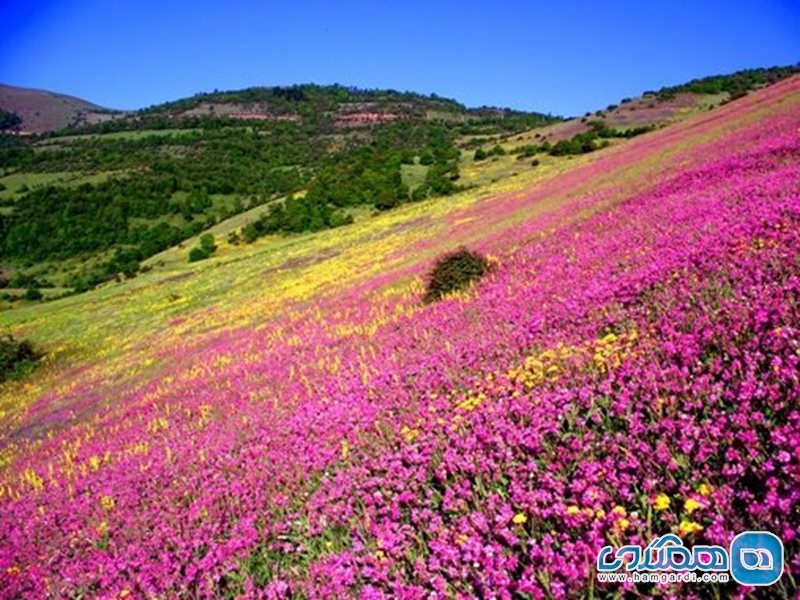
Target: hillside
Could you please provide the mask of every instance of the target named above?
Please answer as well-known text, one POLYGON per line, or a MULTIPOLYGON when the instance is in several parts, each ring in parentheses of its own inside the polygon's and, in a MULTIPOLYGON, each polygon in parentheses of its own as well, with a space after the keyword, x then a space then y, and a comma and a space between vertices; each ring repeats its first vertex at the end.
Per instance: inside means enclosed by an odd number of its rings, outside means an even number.
POLYGON ((269 87, 199 94, 192 97, 151 107, 141 112, 141 119, 164 117, 176 120, 199 116, 214 117, 228 117, 240 120, 310 120, 327 122, 331 128, 344 128, 403 120, 450 120, 464 123, 472 119, 498 117, 534 117, 528 124, 538 124, 536 119, 545 120, 544 115, 498 108, 469 109, 452 99, 437 96, 391 90, 366 90, 338 85, 328 86, 307 84, 284 87, 269 87))
POLYGON ((469 184, 459 181, 460 153, 454 141, 466 133, 496 134, 521 131, 560 120, 543 114, 496 109, 469 110, 452 100, 407 93, 305 85, 288 88, 265 88, 201 95, 93 125, 86 125, 39 137, 6 136, 0 146, 0 260, 7 301, 19 299, 26 290, 44 288, 46 297, 90 289, 101 283, 136 276, 145 260, 227 219, 266 204, 277 210, 247 224, 232 239, 247 242, 269 233, 297 233, 344 225, 365 212, 385 210, 433 195, 447 195, 469 184))
POLYGON ((648 93, 584 116, 567 120, 537 113, 487 107, 470 109, 449 98, 390 90, 363 90, 341 86, 302 85, 207 93, 129 113, 99 113, 93 105, 54 94, 4 88, 16 98, 13 108, 24 105, 25 124, 33 113, 56 115, 54 107, 75 109, 68 128, 41 136, 0 136, 0 288, 0 307, 56 298, 131 279, 143 270, 162 268, 161 253, 183 252, 183 259, 204 259, 210 252, 197 248, 200 233, 224 234, 225 240, 207 241, 209 249, 223 242, 246 245, 263 236, 288 235, 339 227, 406 204, 469 189, 477 190, 496 181, 528 174, 547 164, 627 142, 630 138, 680 121, 731 100, 731 89, 737 96, 790 75, 792 67, 745 72, 648 93))
POLYGON ((103 108, 85 100, 62 94, 47 91, 24 88, 0 84, 0 110, 18 115, 22 121, 16 128, 22 133, 40 133, 100 123, 120 116, 120 112, 103 108))
MULTIPOLYGON (((218 248, 206 260, 186 261, 193 239, 145 259, 136 277, 47 303, 29 302, 0 313, 0 325, 47 353, 32 375, 0 386, 0 596, 264 597, 614 597, 621 588, 594 581, 596 552, 605 544, 646 543, 654 533, 676 532, 689 544, 727 544, 735 531, 776 531, 785 543, 788 576, 770 588, 775 597, 796 597, 800 563, 798 539, 800 384, 800 278, 800 77, 792 77, 738 97, 673 95, 659 119, 629 122, 648 129, 630 138, 619 127, 629 104, 646 113, 648 99, 605 110, 606 127, 577 120, 509 131, 479 120, 480 131, 418 121, 420 145, 397 146, 391 122, 369 132, 374 145, 409 155, 395 165, 409 189, 424 186, 431 165, 458 167, 457 187, 377 210, 374 196, 343 206, 354 222, 305 231, 263 230, 246 244, 227 235, 280 222, 260 204, 214 223, 218 248), (430 305, 422 302, 428 275, 437 257, 463 244, 487 257, 490 272, 473 286, 430 305)), ((42 139, 35 144, 66 144, 61 150, 31 150, 48 158, 38 176, 136 169, 127 156, 158 155, 149 168, 187 181, 201 171, 176 171, 177 159, 216 145, 228 155, 262 135, 303 135, 302 123, 252 120, 245 130, 207 127, 112 138, 42 139)), ((335 136, 330 147, 355 146, 314 173, 328 190, 363 173, 361 143, 335 136)), ((729 597, 743 590, 732 582, 715 587, 700 583, 639 586, 641 595, 729 597)), ((313 199, 315 178, 299 186, 313 199)), ((73 179, 59 183, 67 190, 86 182, 73 179)), ((207 100, 168 110, 193 111, 207 100)))

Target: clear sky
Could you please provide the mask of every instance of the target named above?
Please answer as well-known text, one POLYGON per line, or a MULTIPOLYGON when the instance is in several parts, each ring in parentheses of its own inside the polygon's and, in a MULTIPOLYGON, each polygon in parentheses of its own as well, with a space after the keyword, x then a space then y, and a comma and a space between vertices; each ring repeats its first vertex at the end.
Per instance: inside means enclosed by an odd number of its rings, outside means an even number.
POLYGON ((0 82, 68 93, 112 108, 138 108, 204 91, 310 82, 409 90, 452 97, 470 106, 495 105, 573 115, 599 108, 625 97, 697 77, 752 67, 800 62, 800 0, 658 2, 654 0, 536 1, 345 1, 271 0, 170 2, 166 0, 0 0, 0 82))

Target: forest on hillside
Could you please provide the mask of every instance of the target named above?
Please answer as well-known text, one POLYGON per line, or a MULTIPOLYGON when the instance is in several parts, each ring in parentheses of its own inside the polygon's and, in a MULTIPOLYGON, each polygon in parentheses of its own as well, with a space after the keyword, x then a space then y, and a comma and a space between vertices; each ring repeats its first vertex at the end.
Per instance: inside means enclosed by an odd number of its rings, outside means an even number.
MULTIPOLYGON (((119 274, 135 276, 142 261, 240 212, 273 202, 267 213, 248 224, 232 241, 250 241, 269 233, 295 233, 339 226, 353 221, 348 210, 361 205, 383 210, 436 195, 447 195, 459 189, 457 136, 478 133, 513 132, 559 120, 542 114, 492 110, 470 111, 452 100, 391 91, 364 91, 338 86, 304 86, 266 88, 206 94, 144 110, 132 117, 31 138, 10 135, 0 136, 0 175, 23 173, 42 176, 79 173, 78 185, 24 185, 0 192, 0 262, 23 267, 93 256, 93 266, 77 270, 66 282, 77 291, 88 289, 119 274), (225 103, 259 102, 275 115, 296 114, 297 120, 237 118, 228 115, 186 114, 200 103, 225 103), (398 110, 401 118, 349 128, 338 127, 331 111, 351 109, 369 101, 372 110, 398 110), (425 177, 412 189, 402 180, 402 165, 424 166, 425 177)), ((48 285, 43 281, 17 281, 27 286, 48 285)))

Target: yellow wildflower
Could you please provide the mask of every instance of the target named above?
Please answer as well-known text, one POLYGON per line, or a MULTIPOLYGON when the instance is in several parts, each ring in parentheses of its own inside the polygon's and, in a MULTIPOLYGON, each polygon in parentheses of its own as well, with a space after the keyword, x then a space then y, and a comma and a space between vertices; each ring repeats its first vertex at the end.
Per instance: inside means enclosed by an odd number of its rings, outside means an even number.
POLYGON ((539 355, 539 357, 540 361, 544 362, 548 362, 555 359, 556 355, 554 351, 549 349, 544 351, 539 355))
POLYGON ((457 404, 457 408, 470 412, 479 406, 486 398, 485 394, 481 392, 476 395, 468 395, 466 399, 461 402, 457 404))
POLYGON ((629 520, 625 518, 620 518, 615 522, 615 526, 618 530, 623 531, 627 530, 630 524, 629 520))
POLYGON ((199 407, 200 417, 198 420, 198 425, 202 426, 208 423, 212 410, 212 406, 208 404, 201 404, 199 407))
POLYGON ((102 521, 97 527, 96 530, 99 535, 103 535, 108 531, 109 527, 108 523, 106 521, 102 521))
POLYGON ((692 498, 690 498, 685 501, 683 509, 685 513, 690 515, 697 509, 703 507, 700 503, 692 498))
POLYGON ((347 441, 342 441, 341 446, 341 456, 342 460, 346 460, 348 458, 349 454, 349 446, 347 441))
POLYGON ((657 495, 653 502, 654 508, 658 511, 662 511, 668 509, 670 505, 670 501, 669 497, 665 494, 662 493, 657 495))
POLYGON ((627 515, 626 509, 620 505, 616 505, 612 510, 613 513, 624 517, 625 516, 627 515))
POLYGON ((43 489, 44 485, 44 481, 34 470, 30 468, 26 468, 23 473, 23 479, 29 483, 34 490, 39 491, 43 489))
POLYGON ((528 520, 526 515, 523 513, 517 513, 513 518, 512 520, 514 524, 519 525, 525 524, 528 520))
POLYGON ((161 430, 169 428, 169 424, 168 419, 163 417, 159 417, 152 420, 148 426, 148 431, 155 433, 161 430))
POLYGON ((574 506, 569 506, 567 509, 567 514, 572 515, 578 514, 580 511, 579 507, 572 505, 574 506))
POLYGON ((600 341, 601 343, 606 345, 611 344, 617 341, 618 338, 617 335, 612 332, 613 333, 609 333, 603 337, 600 341))
POLYGON ((679 525, 679 532, 681 536, 685 536, 699 532, 703 530, 702 526, 696 522, 683 519, 679 525))
POLYGON ((113 497, 105 495, 100 495, 100 503, 102 507, 106 510, 111 510, 115 505, 115 501, 113 497))
POLYGON ((710 485, 706 483, 702 483, 698 488, 698 493, 702 496, 708 496, 712 493, 713 489, 710 485))
POLYGON ((403 426, 400 431, 401 434, 409 444, 417 438, 419 434, 419 430, 410 428, 406 426, 403 426))

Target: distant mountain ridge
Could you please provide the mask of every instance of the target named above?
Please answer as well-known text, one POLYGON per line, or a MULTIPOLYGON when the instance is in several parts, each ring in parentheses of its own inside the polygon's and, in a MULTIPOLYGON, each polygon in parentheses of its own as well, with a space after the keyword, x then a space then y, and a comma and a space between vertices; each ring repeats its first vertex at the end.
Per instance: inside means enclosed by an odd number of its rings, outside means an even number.
POLYGON ((102 127, 102 131, 125 128, 133 123, 138 127, 172 127, 188 120, 207 119, 270 121, 301 121, 323 130, 349 129, 397 121, 445 121, 457 123, 490 119, 526 120, 531 126, 563 120, 562 118, 538 112, 491 107, 469 108, 455 100, 432 94, 428 95, 412 92, 402 92, 390 89, 363 89, 338 85, 297 84, 290 86, 254 87, 238 90, 200 93, 193 96, 148 107, 121 121, 102 127))
MULTIPOLYGON (((95 130, 100 133, 152 127, 171 128, 178 122, 199 118, 213 118, 261 121, 304 121, 337 129, 358 127, 403 120, 467 122, 476 118, 521 118, 555 122, 563 118, 539 112, 493 107, 469 108, 455 100, 437 95, 387 89, 365 89, 341 85, 296 84, 288 86, 252 87, 239 90, 204 92, 188 97, 155 105, 135 111, 123 111, 104 108, 86 100, 55 92, 0 84, 0 111, 18 115, 22 122, 17 131, 27 133, 44 133, 67 129, 81 130, 104 124, 95 130)), ((800 65, 793 65, 741 70, 730 74, 714 75, 644 93, 657 97, 660 101, 671 100, 677 94, 727 94, 732 99, 742 96, 752 89, 777 82, 800 72, 800 65)))
POLYGON ((461 122, 490 117, 504 118, 511 117, 533 119, 538 122, 554 122, 562 119, 544 113, 495 107, 468 108, 455 100, 433 94, 429 95, 391 90, 368 90, 336 85, 299 84, 290 86, 253 87, 240 90, 203 93, 134 111, 121 111, 104 108, 85 100, 54 92, 0 85, 0 110, 19 115, 23 122, 17 131, 28 133, 43 133, 69 129, 80 130, 103 124, 99 132, 135 129, 143 127, 168 127, 188 119, 216 118, 240 120, 310 121, 317 125, 327 124, 334 128, 349 128, 401 120, 441 120, 461 122))
POLYGON ((120 116, 126 113, 105 108, 83 99, 59 93, 43 90, 18 87, 0 83, 0 109, 18 115, 22 120, 20 131, 30 133, 39 133, 94 124, 120 116))

